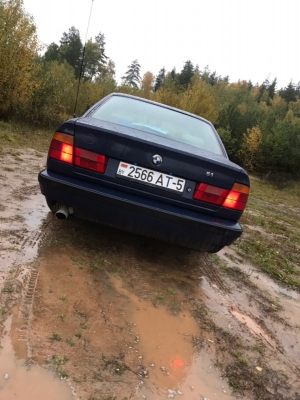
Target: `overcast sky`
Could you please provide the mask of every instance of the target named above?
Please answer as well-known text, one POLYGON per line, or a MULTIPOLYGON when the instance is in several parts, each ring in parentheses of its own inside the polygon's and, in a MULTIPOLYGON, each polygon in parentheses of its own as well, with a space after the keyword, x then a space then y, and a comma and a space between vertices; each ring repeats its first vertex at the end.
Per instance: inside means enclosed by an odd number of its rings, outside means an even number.
MULTIPOLYGON (((155 76, 163 66, 169 72, 174 66, 179 73, 186 60, 190 60, 202 70, 208 65, 210 69, 222 76, 229 76, 230 82, 234 82, 240 79, 250 80, 254 83, 261 83, 267 78, 272 81, 276 76, 278 80, 278 88, 286 86, 292 80, 297 84, 300 80, 300 43, 299 32, 300 0, 146 0, 94 0, 88 37, 94 37, 101 31, 106 37, 106 53, 116 64, 117 79, 124 75, 128 66, 134 59, 138 59, 141 66, 141 76, 149 69, 155 76)), ((46 45, 56 41, 58 45, 63 32, 67 32, 72 25, 78 28, 84 43, 92 0, 24 0, 25 10, 34 17, 40 41, 46 45)))

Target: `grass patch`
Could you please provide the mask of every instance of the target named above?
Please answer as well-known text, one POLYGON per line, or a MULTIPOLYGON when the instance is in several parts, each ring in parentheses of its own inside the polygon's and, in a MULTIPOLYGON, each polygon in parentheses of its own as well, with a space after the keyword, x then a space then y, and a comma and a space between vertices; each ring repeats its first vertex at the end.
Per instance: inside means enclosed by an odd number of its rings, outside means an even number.
POLYGON ((74 341, 71 339, 66 339, 65 341, 70 347, 74 347, 75 345, 74 341))
POLYGON ((12 293, 14 292, 14 288, 12 282, 8 282, 10 281, 6 282, 2 290, 2 292, 7 293, 12 293))
POLYGON ((275 243, 272 243, 260 234, 257 234, 244 238, 237 243, 237 247, 241 250, 246 257, 263 271, 270 275, 278 281, 286 284, 293 288, 297 288, 300 289, 300 282, 299 278, 300 272, 283 253, 283 252, 276 249, 275 243))
POLYGON ((265 348, 262 347, 258 345, 257 345, 253 347, 253 351, 254 350, 261 354, 262 355, 264 355, 265 351, 265 348))
POLYGON ((62 339, 61 335, 58 333, 53 332, 51 336, 48 338, 52 341, 61 341, 62 339))
POLYGON ((175 291, 171 288, 168 288, 168 294, 173 295, 175 295, 175 291))
POLYGON ((60 314, 56 316, 63 321, 65 320, 66 316, 65 314, 60 314))
POLYGON ((47 151, 52 137, 55 131, 55 127, 49 129, 33 127, 32 125, 20 124, 12 122, 6 122, 0 121, 0 148, 8 146, 10 147, 28 147, 33 148, 39 151, 47 151))
MULTIPOLYGON (((300 204, 299 200, 300 190, 300 183, 298 182, 281 191, 269 183, 253 180, 251 182, 251 194, 247 208, 241 219, 241 223, 244 227, 245 233, 236 243, 238 255, 247 259, 264 272, 270 275, 273 279, 294 289, 300 290, 300 204)), ((226 268, 226 272, 234 275, 234 271, 226 268)))
POLYGON ((63 366, 68 360, 67 356, 59 357, 55 355, 52 357, 52 361, 51 363, 54 367, 55 371, 58 373, 61 378, 66 378, 70 375, 68 373, 63 366))

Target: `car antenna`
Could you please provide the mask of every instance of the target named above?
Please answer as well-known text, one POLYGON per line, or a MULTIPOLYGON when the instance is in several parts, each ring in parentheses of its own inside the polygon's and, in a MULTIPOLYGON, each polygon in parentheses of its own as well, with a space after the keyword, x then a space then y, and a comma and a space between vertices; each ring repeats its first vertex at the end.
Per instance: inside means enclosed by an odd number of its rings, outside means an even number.
POLYGON ((80 85, 82 73, 84 60, 85 51, 87 39, 90 22, 92 11, 94 0, 92 0, 92 2, 89 16, 87 28, 86 34, 83 51, 82 54, 82 59, 80 68, 80 72, 79 77, 77 91, 75 104, 74 111, 74 118, 77 118, 76 111, 78 98, 80 85))

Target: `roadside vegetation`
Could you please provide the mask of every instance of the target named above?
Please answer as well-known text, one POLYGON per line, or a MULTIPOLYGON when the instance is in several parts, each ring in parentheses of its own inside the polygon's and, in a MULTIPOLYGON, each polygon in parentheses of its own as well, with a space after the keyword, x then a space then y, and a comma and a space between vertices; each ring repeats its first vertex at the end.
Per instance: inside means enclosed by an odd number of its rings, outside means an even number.
MULTIPOLYGON (((116 81, 114 61, 106 54, 105 34, 101 32, 84 44, 76 27, 71 27, 68 32, 64 32, 59 43, 52 43, 44 49, 39 42, 33 18, 25 12, 22 0, 0 0, 0 104, 0 120, 16 121, 24 125, 50 127, 52 130, 64 120, 72 117, 75 111, 78 116, 97 101, 112 92, 129 93, 184 109, 208 119, 214 124, 223 140, 231 160, 242 165, 248 170, 277 181, 279 173, 284 181, 299 178, 300 152, 300 83, 289 82, 285 88, 277 88, 276 78, 271 81, 267 78, 262 84, 249 81, 230 82, 229 76, 222 77, 207 67, 200 69, 198 65, 189 60, 185 62, 181 71, 161 69, 156 75, 149 70, 141 77, 141 67, 137 59, 130 62, 120 84, 116 81), (81 82, 76 110, 75 103, 79 78, 81 82), (82 64, 82 53, 85 45, 85 57, 82 64)), ((13 135, 7 134, 8 140, 13 140, 13 135)))
POLYGON ((271 276, 278 282, 291 288, 300 290, 300 205, 299 201, 300 191, 300 185, 297 181, 282 189, 278 188, 272 184, 255 179, 251 179, 251 195, 246 210, 241 219, 241 223, 244 229, 244 233, 240 239, 235 244, 238 258, 233 261, 240 262, 247 259, 264 272, 271 276))

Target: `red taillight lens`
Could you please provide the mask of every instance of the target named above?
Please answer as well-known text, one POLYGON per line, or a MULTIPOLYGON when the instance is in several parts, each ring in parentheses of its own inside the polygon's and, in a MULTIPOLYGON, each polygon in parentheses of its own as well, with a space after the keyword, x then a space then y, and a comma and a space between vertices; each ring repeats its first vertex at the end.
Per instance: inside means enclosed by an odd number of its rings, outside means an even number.
POLYGON ((207 202, 212 204, 221 205, 225 199, 229 191, 228 190, 209 185, 202 183, 198 183, 196 186, 193 198, 200 201, 207 202))
POLYGON ((101 173, 105 173, 106 167, 108 161, 108 157, 84 149, 78 148, 74 148, 74 137, 70 135, 59 132, 56 132, 54 135, 50 145, 48 156, 57 160, 68 163, 72 164, 74 161, 74 165, 78 166, 82 168, 87 169, 101 173))
POLYGON ((213 204, 240 211, 242 211, 245 209, 249 194, 250 190, 248 186, 236 183, 234 185, 230 191, 229 190, 213 186, 202 183, 197 183, 195 189, 193 197, 194 199, 213 204))
POLYGON ((75 148, 75 153, 74 164, 79 167, 101 173, 105 173, 106 167, 109 158, 103 155, 79 148, 75 148))
POLYGON ((68 163, 72 164, 73 162, 73 148, 74 150, 73 143, 74 139, 72 135, 65 134, 58 132, 57 131, 54 135, 50 145, 48 156, 57 160, 68 163))

